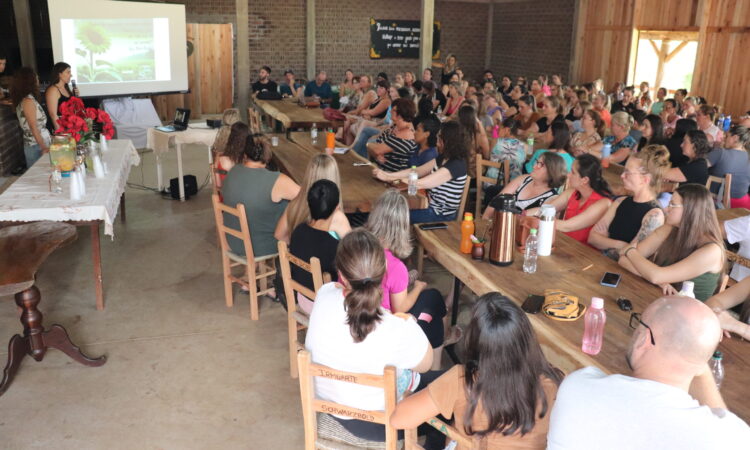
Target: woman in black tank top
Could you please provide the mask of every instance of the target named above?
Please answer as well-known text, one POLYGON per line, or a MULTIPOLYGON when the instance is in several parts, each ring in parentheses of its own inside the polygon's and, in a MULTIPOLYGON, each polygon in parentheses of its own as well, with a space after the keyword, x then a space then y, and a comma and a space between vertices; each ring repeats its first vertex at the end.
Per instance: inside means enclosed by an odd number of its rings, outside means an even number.
POLYGON ((664 223, 664 213, 656 201, 656 194, 660 189, 660 181, 669 166, 669 152, 664 146, 649 145, 635 157, 629 158, 622 174, 623 185, 632 195, 614 202, 604 216, 594 227, 589 236, 588 243, 594 247, 602 250, 613 259, 619 259, 618 251, 629 244, 640 242, 664 223))
POLYGON ((68 84, 72 77, 70 66, 67 63, 59 62, 53 66, 51 73, 51 83, 46 90, 45 95, 47 110, 50 119, 49 123, 55 131, 59 127, 58 122, 61 113, 60 106, 69 99, 76 94, 69 89, 68 84))

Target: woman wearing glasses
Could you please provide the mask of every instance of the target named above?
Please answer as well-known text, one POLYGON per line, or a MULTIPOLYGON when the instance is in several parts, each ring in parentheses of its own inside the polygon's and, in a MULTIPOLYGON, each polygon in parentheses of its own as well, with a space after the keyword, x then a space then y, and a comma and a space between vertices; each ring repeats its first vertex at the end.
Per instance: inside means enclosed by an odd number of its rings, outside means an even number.
POLYGON ((665 224, 657 229, 641 242, 621 248, 619 263, 628 270, 661 287, 665 295, 675 295, 678 291, 673 285, 685 281, 693 281, 695 297, 704 302, 712 295, 716 288, 723 269, 725 258, 723 241, 711 195, 704 186, 697 184, 684 184, 677 188, 666 210, 665 224))
POLYGON ((622 197, 613 203, 602 218, 598 221, 589 234, 588 243, 595 248, 600 249, 608 256, 615 260, 619 258, 618 250, 641 241, 664 223, 664 214, 656 199, 664 173, 670 168, 669 153, 664 146, 650 145, 628 159, 621 177, 626 190, 632 192, 632 196, 622 197))
MULTIPOLYGON (((545 152, 537 159, 531 174, 520 176, 510 181, 502 190, 500 194, 513 194, 515 198, 515 206, 522 210, 540 207, 541 205, 551 201, 557 196, 557 189, 565 184, 567 174, 566 163, 559 154, 551 152, 545 152)), ((495 210, 492 200, 482 216, 486 219, 492 219, 495 210)))

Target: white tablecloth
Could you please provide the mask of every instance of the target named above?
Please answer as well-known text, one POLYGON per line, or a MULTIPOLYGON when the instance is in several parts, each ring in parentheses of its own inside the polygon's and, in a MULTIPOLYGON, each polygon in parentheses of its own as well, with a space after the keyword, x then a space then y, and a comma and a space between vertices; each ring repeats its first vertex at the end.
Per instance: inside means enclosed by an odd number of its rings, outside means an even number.
POLYGON ((146 147, 147 139, 147 130, 154 127, 162 124, 154 107, 150 99, 134 99, 128 97, 124 98, 105 99, 102 103, 104 109, 111 117, 115 128, 117 132, 118 139, 127 139, 131 140, 136 148, 142 148, 146 147))
POLYGON ((47 220, 52 221, 103 221, 105 234, 114 237, 113 226, 121 198, 125 188, 131 167, 140 164, 140 158, 135 148, 130 140, 110 140, 108 144, 109 150, 103 153, 103 160, 109 170, 104 179, 96 179, 92 173, 87 173, 86 184, 86 194, 81 200, 75 201, 70 200, 70 178, 63 178, 63 192, 59 194, 50 192, 50 177, 52 169, 48 155, 44 155, 22 176, 0 195, 0 221, 13 221, 26 222, 47 220))
POLYGON ((162 132, 152 127, 147 130, 147 142, 146 147, 153 150, 158 156, 169 151, 170 142, 173 144, 182 144, 197 143, 206 145, 210 148, 213 145, 218 129, 210 128, 204 123, 191 123, 187 130, 172 132, 162 132))

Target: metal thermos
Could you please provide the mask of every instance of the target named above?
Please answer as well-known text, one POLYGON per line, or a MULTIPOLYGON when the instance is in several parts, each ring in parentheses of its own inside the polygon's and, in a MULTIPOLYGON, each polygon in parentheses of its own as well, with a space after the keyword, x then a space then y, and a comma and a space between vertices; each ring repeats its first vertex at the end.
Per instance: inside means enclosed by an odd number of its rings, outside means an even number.
POLYGON ((515 247, 515 233, 516 229, 515 216, 521 212, 515 205, 515 196, 510 194, 500 194, 494 198, 490 204, 495 209, 491 237, 491 241, 488 260, 494 265, 505 266, 512 264, 515 247))

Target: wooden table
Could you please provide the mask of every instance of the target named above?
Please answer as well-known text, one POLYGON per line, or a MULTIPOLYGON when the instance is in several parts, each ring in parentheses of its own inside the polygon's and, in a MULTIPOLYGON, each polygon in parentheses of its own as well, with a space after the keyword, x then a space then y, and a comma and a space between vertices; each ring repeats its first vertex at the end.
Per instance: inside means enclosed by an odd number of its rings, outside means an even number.
MULTIPOLYGON (((373 166, 366 160, 353 151, 349 151, 343 155, 333 154, 338 164, 341 181, 341 193, 345 213, 362 212, 369 212, 371 205, 389 185, 372 177, 373 166), (360 164, 367 163, 368 165, 354 165, 355 163, 360 164)), ((310 160, 316 155, 324 152, 325 140, 321 133, 317 143, 313 144, 309 132, 292 132, 289 139, 279 135, 279 146, 272 148, 275 159, 283 172, 287 174, 298 183, 302 182, 310 160)))
MULTIPOLYGON (((424 231, 415 226, 415 232, 420 245, 440 264, 478 295, 496 291, 508 296, 520 306, 529 294, 542 294, 545 288, 561 289, 577 296, 589 307, 593 295, 604 298, 607 317, 603 347, 599 355, 593 356, 582 353, 581 345, 585 321, 564 322, 552 320, 540 314, 529 316, 548 360, 567 373, 585 366, 595 366, 608 373, 630 373, 625 360, 632 332, 629 326, 630 312, 621 311, 614 302, 619 295, 632 300, 634 311, 641 312, 655 299, 662 295, 658 287, 627 271, 597 251, 576 241, 561 233, 557 234, 552 255, 547 257, 539 256, 537 273, 527 275, 522 271, 523 255, 516 251, 513 264, 506 267, 493 266, 486 261, 478 262, 459 252, 460 222, 451 222, 445 230, 424 231), (622 278, 618 288, 603 287, 599 283, 605 271, 620 273, 622 278)), ((746 378, 750 370, 750 343, 734 338, 723 340, 719 347, 723 351, 726 375, 722 387, 722 394, 730 409, 745 420, 750 420, 750 390, 746 378)), ((483 231, 487 221, 479 220, 476 226, 483 231)))
POLYGON ((292 99, 272 100, 263 100, 255 99, 254 102, 263 112, 281 123, 286 130, 297 128, 311 129, 314 123, 318 129, 322 129, 332 127, 336 128, 341 126, 341 122, 332 122, 325 119, 323 115, 323 110, 318 107, 314 108, 301 107, 298 102, 292 99))
POLYGON ((750 210, 743 208, 729 208, 725 209, 720 209, 716 211, 719 222, 722 223, 727 220, 729 220, 750 215, 750 210))

